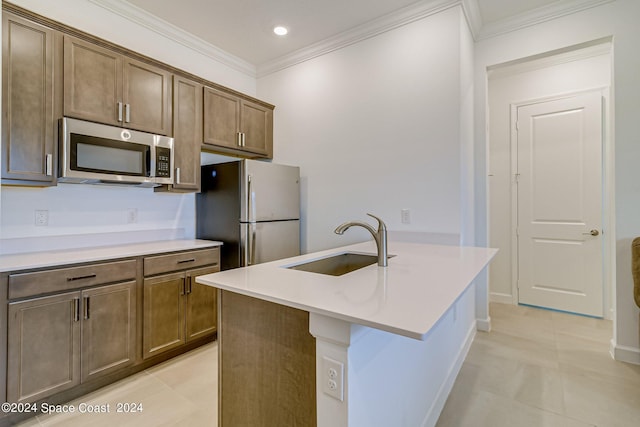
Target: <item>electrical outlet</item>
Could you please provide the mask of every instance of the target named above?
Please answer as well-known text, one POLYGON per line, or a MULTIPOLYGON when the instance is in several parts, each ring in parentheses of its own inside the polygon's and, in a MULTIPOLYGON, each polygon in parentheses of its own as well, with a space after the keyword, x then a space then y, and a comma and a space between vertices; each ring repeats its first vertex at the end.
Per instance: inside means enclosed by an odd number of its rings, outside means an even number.
POLYGON ((49 218, 49 214, 48 210, 36 210, 35 213, 35 225, 38 226, 47 226, 48 224, 49 218))
POLYGON ((128 224, 137 223, 138 221, 138 209, 136 208, 129 208, 127 211, 127 222, 128 224))
POLYGON ((341 401, 344 399, 344 364, 338 361, 332 359, 325 356, 323 357, 322 370, 323 391, 324 393, 341 401))
POLYGON ((402 224, 410 224, 411 221, 410 216, 410 210, 408 209, 402 209, 401 212, 401 220, 402 224))

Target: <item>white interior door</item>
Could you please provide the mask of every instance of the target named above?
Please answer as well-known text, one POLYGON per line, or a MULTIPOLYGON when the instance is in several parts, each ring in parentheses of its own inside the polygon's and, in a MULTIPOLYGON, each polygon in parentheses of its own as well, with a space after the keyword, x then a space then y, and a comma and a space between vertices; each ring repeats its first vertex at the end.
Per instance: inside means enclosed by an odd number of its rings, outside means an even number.
POLYGON ((518 301, 521 303, 601 317, 603 312, 602 181, 602 98, 600 93, 592 92, 565 98, 517 107, 517 200, 518 282, 518 301))

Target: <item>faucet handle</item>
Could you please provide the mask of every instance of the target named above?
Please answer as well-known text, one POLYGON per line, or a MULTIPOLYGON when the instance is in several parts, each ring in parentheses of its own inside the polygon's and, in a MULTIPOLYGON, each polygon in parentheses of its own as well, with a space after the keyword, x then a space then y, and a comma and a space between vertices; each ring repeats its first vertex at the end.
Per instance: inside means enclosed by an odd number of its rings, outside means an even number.
POLYGON ((386 225, 383 220, 376 216, 370 213, 367 213, 367 215, 377 220, 378 224, 378 229, 381 230, 379 229, 386 231, 386 225))

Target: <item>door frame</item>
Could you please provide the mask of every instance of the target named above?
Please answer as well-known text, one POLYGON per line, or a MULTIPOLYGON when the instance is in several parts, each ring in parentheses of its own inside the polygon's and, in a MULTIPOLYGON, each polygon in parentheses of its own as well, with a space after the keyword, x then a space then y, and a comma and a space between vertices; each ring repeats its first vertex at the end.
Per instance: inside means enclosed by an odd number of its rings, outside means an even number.
POLYGON ((510 135, 511 223, 511 240, 512 248, 511 255, 512 275, 511 279, 512 297, 512 304, 519 305, 518 277, 519 271, 519 254, 517 230, 518 218, 518 196, 517 179, 518 147, 516 123, 518 107, 568 98, 579 95, 596 92, 602 96, 602 201, 601 205, 602 217, 603 271, 602 277, 603 311, 604 319, 612 319, 614 314, 613 297, 615 278, 614 260, 615 252, 615 213, 614 186, 613 173, 614 169, 612 113, 611 86, 601 86, 536 98, 510 103, 510 135), (605 209, 608 205, 611 209, 605 209))

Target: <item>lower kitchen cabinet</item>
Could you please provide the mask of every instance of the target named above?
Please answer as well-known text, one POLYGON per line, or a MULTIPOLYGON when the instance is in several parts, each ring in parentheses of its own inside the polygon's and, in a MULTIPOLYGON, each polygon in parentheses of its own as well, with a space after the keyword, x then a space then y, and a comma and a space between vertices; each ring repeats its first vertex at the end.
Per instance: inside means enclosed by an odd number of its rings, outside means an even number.
POLYGON ((80 329, 79 312, 80 292, 71 292, 52 296, 37 298, 9 304, 8 311, 8 345, 7 402, 31 402, 78 385, 80 381, 80 329))
POLYGON ((135 297, 136 281, 132 281, 82 291, 82 301, 83 311, 81 327, 82 333, 82 354, 81 361, 82 371, 81 382, 104 375, 133 364, 135 360, 136 338, 136 311, 135 297))
POLYGON ((183 345, 198 338, 216 333, 216 310, 217 302, 215 289, 195 282, 197 276, 220 271, 217 263, 213 266, 163 275, 144 279, 143 358, 148 358, 183 345))
POLYGON ((126 282, 10 303, 8 309, 8 357, 7 398, 9 402, 31 402, 73 387, 90 379, 104 375, 134 363, 135 359, 135 280, 126 282))
MULTIPOLYGON (((0 313, 7 319, 0 336, 0 400, 15 403, 64 403, 103 386, 178 355, 214 339, 217 331, 217 290, 194 282, 197 276, 219 271, 220 248, 210 246, 205 248, 178 250, 88 262, 77 261, 41 269, 20 269, 0 273, 0 283, 5 289, 0 295, 0 313)), ((10 425, 24 418, 29 414, 0 414, 0 426, 10 425)))
POLYGON ((219 271, 219 267, 210 267, 202 269, 187 271, 187 282, 189 286, 187 295, 185 319, 186 325, 186 340, 189 342, 205 336, 213 334, 217 331, 217 289, 204 285, 195 282, 195 277, 219 271))

